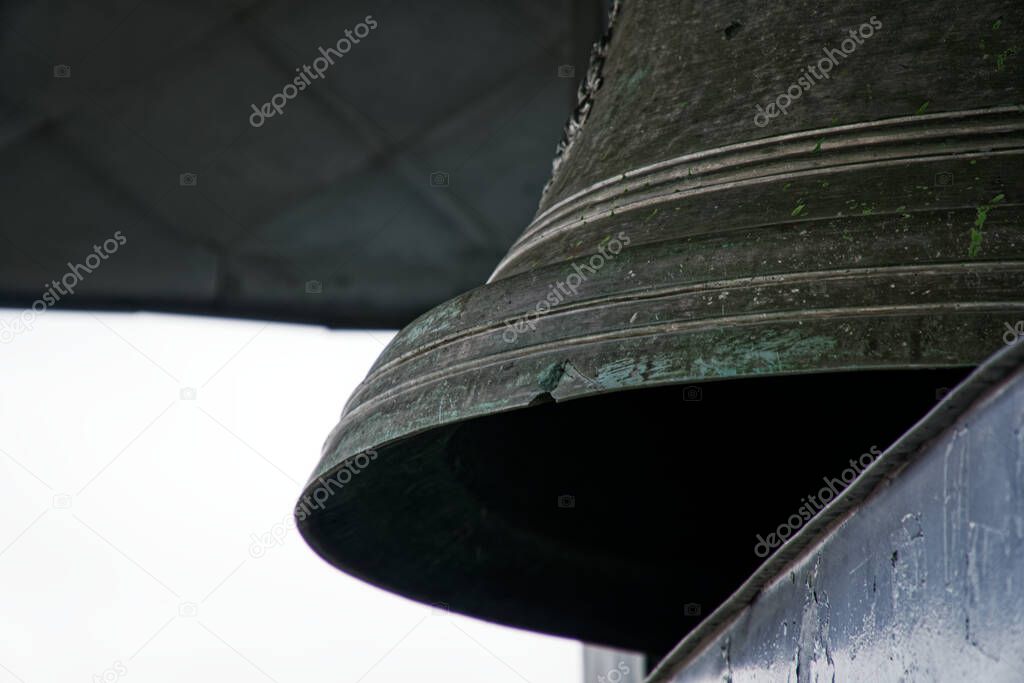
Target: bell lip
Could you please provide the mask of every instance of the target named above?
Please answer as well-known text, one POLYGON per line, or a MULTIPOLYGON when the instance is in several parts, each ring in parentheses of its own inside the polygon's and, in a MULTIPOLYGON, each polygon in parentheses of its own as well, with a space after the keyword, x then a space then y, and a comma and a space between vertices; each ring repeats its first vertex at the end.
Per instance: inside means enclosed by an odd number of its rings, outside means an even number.
MULTIPOLYGON (((320 457, 333 459, 328 468, 348 455, 442 424, 478 415, 474 401, 494 412, 527 404, 545 390, 528 388, 540 384, 536 377, 507 375, 506 368, 547 360, 533 369, 540 374, 558 362, 571 362, 576 371, 575 385, 597 381, 599 392, 561 383, 556 398, 620 390, 637 383, 654 386, 658 377, 600 379, 597 375, 617 361, 611 357, 613 349, 630 347, 639 364, 646 355, 670 356, 676 367, 666 383, 689 383, 729 377, 799 373, 819 363, 823 371, 896 367, 949 367, 976 364, 999 345, 1000 320, 1024 314, 1024 303, 1007 291, 1007 283, 1024 272, 1024 260, 1010 259, 969 262, 940 260, 904 264, 880 263, 734 277, 727 273, 710 282, 693 282, 689 276, 647 282, 641 274, 622 292, 623 274, 631 275, 633 263, 667 254, 670 242, 632 246, 622 252, 623 264, 609 263, 574 297, 535 319, 535 325, 507 343, 510 321, 528 320, 523 301, 541 300, 546 282, 560 266, 546 269, 536 277, 515 276, 468 291, 420 316, 395 336, 348 400, 340 420, 327 439, 320 457), (337 434, 386 411, 395 411, 416 423, 364 435, 344 454, 333 453, 337 434), (411 405, 409 395, 432 393, 441 382, 456 388, 471 386, 480 385, 476 398, 452 394, 421 405, 411 405), (872 339, 882 351, 856 347, 858 338, 837 329, 848 327, 870 332, 872 321, 900 319, 872 339), (795 342, 821 342, 829 349, 797 351, 772 346, 787 327, 796 334, 795 342), (687 360, 695 366, 723 355, 716 345, 723 340, 734 346, 724 351, 724 366, 685 371, 677 366, 687 360), (742 355, 775 354, 779 369, 742 355), (657 337, 676 341, 675 354, 650 342, 657 337), (832 299, 823 303, 813 290, 824 287, 832 299), (784 300, 789 291, 801 291, 799 303, 784 300), (818 328, 818 335, 799 334, 812 326, 818 328), (980 326, 996 330, 982 339, 980 326), (655 307, 663 312, 661 319, 646 310, 655 307), (512 305, 502 309, 505 299, 517 296, 512 305), (442 417, 450 403, 456 415, 442 417), (491 385, 504 385, 508 391, 494 392, 491 385), (833 348, 843 360, 828 358, 833 348), (599 327, 586 323, 588 318, 601 321, 599 327), (739 349, 742 333, 750 340, 739 349), (716 296, 713 310, 707 303, 716 296), (914 345, 927 347, 915 353, 914 345)), ((631 354, 623 351, 616 360, 627 362, 631 354)), ((318 466, 311 477, 327 469, 318 466)))
MULTIPOLYGON (((296 511, 296 526, 303 540, 327 564, 375 587, 431 607, 442 605, 444 610, 495 624, 550 634, 555 637, 577 639, 581 637, 559 628, 548 627, 535 621, 507 618, 498 611, 488 609, 486 604, 477 611, 460 605, 454 600, 449 604, 438 600, 438 594, 432 591, 431 583, 382 579, 378 573, 362 569, 369 544, 368 535, 370 531, 365 527, 354 530, 354 536, 363 539, 357 543, 363 548, 356 555, 356 561, 345 560, 344 546, 335 545, 332 553, 327 535, 317 534, 318 510, 300 519, 296 511)), ((376 446, 374 450, 398 447, 396 451, 386 454, 393 458, 402 458, 401 444, 428 433, 447 430, 478 418, 467 417, 455 422, 425 428, 376 446)), ((347 466, 361 451, 346 458, 305 485, 302 492, 303 499, 317 486, 320 479, 328 479, 347 466)), ((901 370, 974 369, 977 373, 977 363, 959 363, 938 367, 934 365, 896 368, 883 366, 874 369, 882 372, 901 370)), ((852 374, 868 370, 862 366, 845 370, 815 370, 799 373, 776 373, 770 377, 852 374)), ((588 642, 613 647, 635 647, 635 645, 615 642, 613 638, 592 637, 583 637, 588 642)), ((768 378, 768 375, 752 375, 747 377, 715 377, 694 384, 726 383, 730 380, 768 378)), ((602 392, 612 393, 657 388, 651 385, 639 385, 602 392)), ((359 487, 367 483, 358 475, 354 475, 350 484, 346 484, 344 488, 359 487)), ((353 500, 344 501, 343 492, 339 494, 340 510, 352 510, 353 500)), ((528 410, 533 406, 528 404, 504 409, 498 412, 504 413, 528 410)), ((568 402, 580 398, 592 398, 596 393, 569 397, 556 402, 568 402)), ((390 463, 385 459, 370 467, 387 468, 390 463)), ((386 471, 381 470, 372 476, 387 477, 386 471)), ((670 386, 677 383, 666 382, 657 386, 670 386)))
POLYGON ((357 457, 362 454, 399 445, 403 441, 440 429, 451 428, 481 417, 529 409, 537 398, 546 395, 557 404, 604 395, 673 386, 693 386, 747 379, 881 371, 948 369, 964 369, 977 367, 977 363, 959 362, 940 364, 903 364, 896 367, 891 364, 863 365, 844 367, 818 368, 698 378, 686 380, 666 380, 646 382, 639 384, 607 387, 556 397, 550 392, 539 392, 530 400, 497 408, 478 414, 468 414, 462 418, 421 427, 370 447, 345 454, 328 468, 321 468, 323 461, 341 450, 345 435, 341 428, 344 423, 340 422, 329 435, 322 449, 321 460, 302 488, 301 500, 321 480, 330 478, 357 457))
MULTIPOLYGON (((727 374, 677 374, 661 377, 634 368, 622 376, 607 381, 591 371, 592 360, 616 345, 604 343, 595 345, 590 356, 581 353, 569 354, 558 349, 539 352, 528 346, 516 350, 513 361, 527 367, 517 375, 503 377, 494 373, 505 360, 488 361, 477 368, 454 375, 451 386, 472 388, 481 376, 493 380, 490 396, 463 394, 451 400, 452 413, 440 415, 435 408, 427 416, 421 404, 396 405, 393 395, 377 406, 379 395, 373 391, 374 371, 351 397, 341 418, 325 440, 318 463, 309 476, 305 489, 361 452, 386 447, 410 437, 475 418, 529 407, 533 401, 546 395, 558 402, 630 390, 676 385, 691 385, 735 379, 881 370, 975 367, 997 347, 985 337, 992 321, 1022 312, 1020 305, 992 310, 974 311, 951 305, 946 318, 934 314, 933 321, 946 322, 945 335, 951 339, 966 330, 976 333, 975 338, 964 338, 946 348, 938 346, 930 356, 911 360, 901 351, 871 361, 849 357, 846 362, 835 362, 835 349, 827 348, 782 364, 776 368, 760 367, 755 353, 748 368, 732 368, 727 374), (382 421, 392 429, 390 436, 365 428, 370 421, 382 421), (420 425, 410 423, 419 417, 420 425)), ((710 328, 702 333, 728 339, 756 333, 763 336, 778 335, 791 321, 787 318, 774 325, 756 324, 726 328, 710 328)), ((819 321, 822 326, 839 322, 852 326, 889 325, 888 332, 907 321, 902 316, 869 316, 819 321)), ((805 322, 800 337, 787 338, 792 345, 815 338, 815 329, 805 322)), ((886 339, 893 349, 908 349, 907 339, 895 336, 886 339)), ((416 385, 406 391, 417 398, 438 387, 416 385)), ((663 342, 666 335, 649 335, 651 342, 663 342)), ((689 332, 682 334, 680 344, 690 341, 689 332)), ((918 311, 919 317, 929 317, 926 311, 918 311)), ((669 358, 678 349, 663 352, 669 358)), ((405 334, 403 330, 392 344, 405 334)))
MULTIPOLYGON (((300 520, 297 513, 293 511, 293 518, 300 535, 305 543, 328 565, 374 587, 395 595, 426 605, 437 604, 432 602, 427 594, 404 587, 400 590, 387 582, 381 581, 372 574, 363 571, 351 564, 338 561, 332 557, 324 544, 320 542, 313 531, 311 523, 312 515, 300 520)), ((312 488, 304 485, 303 496, 312 488)), ((475 615, 467 614, 466 616, 487 620, 475 615)), ((502 624, 497 620, 490 623, 502 624)))

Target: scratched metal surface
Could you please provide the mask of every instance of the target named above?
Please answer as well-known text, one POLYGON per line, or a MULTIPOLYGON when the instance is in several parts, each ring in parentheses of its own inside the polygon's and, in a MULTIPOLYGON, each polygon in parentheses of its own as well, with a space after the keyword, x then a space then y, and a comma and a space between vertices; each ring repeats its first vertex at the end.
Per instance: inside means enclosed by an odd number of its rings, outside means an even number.
POLYGON ((866 502, 852 511, 830 534, 778 573, 748 608, 672 666, 661 665, 648 680, 652 683, 787 681, 985 681, 991 683, 1024 681, 1024 368, 1017 353, 1018 370, 992 388, 927 445, 902 471, 897 470, 866 502))

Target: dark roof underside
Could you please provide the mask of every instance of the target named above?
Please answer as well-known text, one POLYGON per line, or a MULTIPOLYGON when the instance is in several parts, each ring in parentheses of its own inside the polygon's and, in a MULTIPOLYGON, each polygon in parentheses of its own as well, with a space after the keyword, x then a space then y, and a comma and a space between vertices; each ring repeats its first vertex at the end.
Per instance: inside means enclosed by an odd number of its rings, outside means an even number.
POLYGON ((4 3, 0 17, 0 305, 25 307, 118 230, 128 243, 81 282, 57 307, 161 310, 310 322, 342 327, 400 327, 431 306, 482 283, 534 213, 560 131, 574 104, 576 86, 586 67, 590 44, 600 34, 604 2, 586 1, 294 3, 281 1, 208 3, 162 1, 106 3, 38 2, 4 3), (250 124, 251 105, 267 102, 327 48, 371 15, 377 27, 258 129, 250 124))

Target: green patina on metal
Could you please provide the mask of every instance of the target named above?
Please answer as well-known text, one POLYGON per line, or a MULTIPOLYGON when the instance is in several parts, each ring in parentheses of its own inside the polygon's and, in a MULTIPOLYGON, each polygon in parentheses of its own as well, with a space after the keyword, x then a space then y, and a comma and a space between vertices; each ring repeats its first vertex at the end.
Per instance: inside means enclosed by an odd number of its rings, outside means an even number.
POLYGON ((427 312, 402 331, 403 341, 413 342, 426 332, 435 333, 439 330, 446 329, 457 323, 463 311, 463 306, 461 300, 452 300, 427 312))
POLYGON ((970 244, 968 250, 968 254, 971 258, 978 256, 981 248, 983 236, 982 231, 988 216, 988 212, 998 204, 1005 198, 1005 194, 999 194, 991 199, 988 204, 979 205, 976 209, 977 212, 974 225, 971 229, 970 234, 970 244))
POLYGON ((713 355, 707 358, 699 357, 692 362, 690 368, 693 376, 700 379, 730 377, 742 375, 785 372, 805 364, 810 360, 824 356, 834 350, 837 344, 834 338, 822 336, 804 337, 797 329, 787 332, 753 339, 743 338, 715 348, 713 355))
POLYGON ((673 367, 671 363, 663 357, 652 357, 650 358, 631 358, 621 359, 604 365, 598 368, 596 379, 599 384, 604 387, 613 388, 632 386, 652 379, 656 380, 662 378, 667 371, 673 367))
POLYGON ((551 392, 557 387, 565 372, 566 361, 560 361, 549 366, 541 373, 538 379, 538 385, 541 390, 545 392, 551 392))

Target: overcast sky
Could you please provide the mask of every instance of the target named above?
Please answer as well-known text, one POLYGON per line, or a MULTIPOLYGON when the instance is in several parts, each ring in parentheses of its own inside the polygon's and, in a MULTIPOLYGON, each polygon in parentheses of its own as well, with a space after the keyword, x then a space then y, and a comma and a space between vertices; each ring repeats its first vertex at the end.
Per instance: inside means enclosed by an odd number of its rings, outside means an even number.
MULTIPOLYGON (((289 513, 345 401, 393 333, 333 332, 314 327, 149 314, 123 315, 49 311, 0 348, 0 506, 0 683, 70 681, 273 681, 277 683, 433 681, 562 683, 581 680, 579 644, 442 614, 363 584, 326 565, 301 541, 289 513)), ((17 313, 3 309, 0 321, 17 313)))

